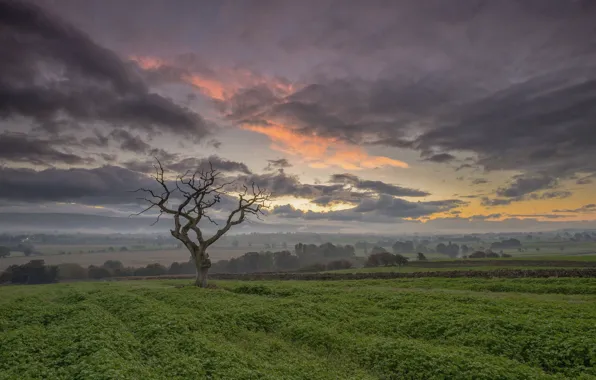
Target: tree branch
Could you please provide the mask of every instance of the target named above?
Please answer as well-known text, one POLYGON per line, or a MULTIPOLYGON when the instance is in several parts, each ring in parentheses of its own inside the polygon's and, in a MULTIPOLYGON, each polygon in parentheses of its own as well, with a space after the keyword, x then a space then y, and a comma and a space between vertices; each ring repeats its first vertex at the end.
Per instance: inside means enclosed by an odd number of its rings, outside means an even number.
POLYGON ((209 169, 198 170, 190 175, 190 171, 176 177, 169 185, 164 176, 164 167, 156 157, 154 180, 164 192, 159 193, 151 189, 141 188, 134 191, 147 193, 147 197, 141 199, 150 205, 137 213, 131 215, 140 215, 154 208, 159 208, 159 214, 153 225, 157 223, 163 214, 172 215, 174 220, 174 229, 171 230, 172 236, 184 243, 192 252, 201 251, 205 255, 205 250, 233 227, 243 222, 249 215, 255 215, 259 220, 271 195, 252 182, 250 189, 244 183, 243 190, 238 195, 238 205, 231 211, 226 220, 226 224, 208 239, 204 239, 199 223, 204 218, 217 226, 217 222, 208 215, 208 211, 221 201, 221 196, 227 194, 226 188, 234 183, 234 181, 218 183, 218 178, 221 173, 214 169, 210 162, 209 169), (175 192, 180 195, 181 200, 177 207, 173 208, 167 205, 173 201, 172 196, 175 192), (194 231, 198 244, 191 240, 188 236, 189 231, 194 231), (184 224, 180 219, 184 218, 184 224))

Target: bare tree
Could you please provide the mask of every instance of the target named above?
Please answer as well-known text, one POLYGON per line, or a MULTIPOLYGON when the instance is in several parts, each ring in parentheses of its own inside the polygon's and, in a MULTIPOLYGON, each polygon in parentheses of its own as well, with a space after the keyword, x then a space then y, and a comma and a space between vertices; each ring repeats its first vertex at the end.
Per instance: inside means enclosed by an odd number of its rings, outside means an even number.
POLYGON ((267 204, 270 194, 253 183, 250 188, 245 185, 237 193, 238 204, 230 212, 224 224, 213 236, 206 238, 199 224, 204 218, 215 225, 219 224, 208 215, 207 211, 221 201, 221 195, 231 195, 227 190, 234 182, 228 182, 220 183, 219 178, 221 173, 214 169, 210 162, 209 169, 197 170, 191 176, 189 172, 176 177, 174 181, 167 182, 164 178, 164 169, 158 159, 155 167, 156 173, 154 178, 161 187, 159 191, 142 188, 135 191, 147 193, 145 198, 139 198, 149 203, 148 207, 134 215, 139 215, 155 208, 160 211, 155 224, 163 214, 173 215, 174 229, 170 230, 172 236, 180 241, 189 250, 196 267, 196 286, 206 288, 208 271, 211 265, 207 249, 234 226, 244 222, 248 216, 253 215, 259 218, 267 204), (179 202, 178 206, 172 207, 172 202, 179 202), (188 235, 192 232, 196 235, 194 239, 188 235))

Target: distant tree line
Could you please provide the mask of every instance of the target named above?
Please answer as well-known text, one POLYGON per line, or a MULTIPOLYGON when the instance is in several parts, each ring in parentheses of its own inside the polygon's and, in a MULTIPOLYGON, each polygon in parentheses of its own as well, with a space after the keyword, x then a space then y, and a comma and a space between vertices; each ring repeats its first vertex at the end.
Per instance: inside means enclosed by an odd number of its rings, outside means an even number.
MULTIPOLYGON (((267 272, 296 271, 305 268, 326 268, 323 270, 329 270, 329 263, 340 261, 337 259, 347 259, 355 257, 355 250, 354 246, 348 245, 343 246, 326 243, 320 245, 299 243, 295 245, 295 252, 293 253, 287 250, 274 252, 269 251, 261 252, 248 252, 239 257, 226 260, 221 260, 213 264, 210 270, 214 273, 248 273, 267 272)), ((342 267, 336 269, 347 269, 342 267)), ((342 266, 336 263, 335 266, 342 266)))
POLYGON ((402 266, 408 264, 408 259, 400 254, 393 254, 381 247, 375 246, 372 250, 365 263, 366 268, 367 267, 392 266, 402 266))
MULTIPOLYGON (((447 245, 443 243, 439 243, 436 247, 436 252, 439 253, 444 254, 450 257, 451 258, 456 258, 459 254, 460 250, 460 246, 454 243, 450 242, 447 245)), ((467 246, 466 246, 465 245, 461 247, 466 247, 465 250, 467 251, 467 246)))
POLYGON ((18 243, 11 246, 10 245, 6 246, 0 246, 0 258, 6 257, 10 256, 11 252, 22 252, 26 256, 36 255, 40 255, 40 253, 36 251, 33 245, 25 243, 18 243))
POLYGON ((501 249, 511 249, 515 248, 516 249, 522 246, 522 244, 520 240, 514 238, 503 240, 499 242, 493 242, 490 247, 492 249, 500 250, 501 249))
POLYGON ((167 275, 194 274, 195 270, 194 263, 190 262, 182 263, 175 262, 168 267, 157 263, 148 264, 147 266, 135 268, 131 267, 125 267, 120 261, 114 260, 109 260, 100 266, 92 265, 85 267, 75 263, 67 263, 56 265, 46 265, 44 260, 33 260, 28 263, 21 265, 12 265, 0 274, 0 283, 27 284, 40 284, 57 282, 60 280, 83 280, 87 279, 96 280, 113 277, 127 277, 142 276, 140 277, 167 275))
MULTIPOLYGON (((239 257, 228 260, 221 260, 213 264, 211 269, 212 273, 244 273, 277 272, 305 270, 331 270, 351 268, 353 264, 349 259, 355 257, 355 250, 353 246, 344 246, 327 243, 319 245, 298 243, 296 247, 296 255, 289 251, 269 252, 249 252, 239 257)), ((156 263, 149 264, 140 268, 126 267, 118 260, 109 260, 100 266, 92 265, 86 267, 73 263, 67 263, 54 266, 46 266, 43 260, 35 260, 21 266, 15 265, 8 268, 2 275, 0 283, 44 283, 55 282, 61 279, 68 280, 100 279, 113 277, 150 276, 192 274, 196 271, 194 262, 174 262, 169 267, 156 263), (42 267, 54 274, 42 281, 38 279, 37 270, 42 267), (22 273, 28 273, 33 270, 31 277, 37 280, 24 280, 22 273)))
POLYGON ((57 282, 58 280, 58 266, 47 266, 43 260, 31 260, 30 262, 20 265, 10 265, 4 272, 0 273, 0 283, 27 284, 41 284, 57 282))

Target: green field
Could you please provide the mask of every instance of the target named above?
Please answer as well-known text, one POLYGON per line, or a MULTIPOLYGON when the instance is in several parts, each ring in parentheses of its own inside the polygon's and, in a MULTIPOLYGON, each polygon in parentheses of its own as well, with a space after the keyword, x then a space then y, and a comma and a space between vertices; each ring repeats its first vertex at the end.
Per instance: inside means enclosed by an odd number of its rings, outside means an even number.
POLYGON ((40 286, 6 286, 0 288, 0 379, 409 379, 481 379, 596 378, 596 279, 567 278, 551 279, 425 279, 310 282, 252 282, 216 281, 216 289, 198 289, 188 286, 188 281, 165 280, 64 284, 40 286))
MULTIPOLYGON (((509 266, 505 267, 492 265, 481 266, 483 265, 467 266, 464 265, 460 266, 438 267, 425 267, 407 266, 400 267, 394 266, 380 267, 360 268, 326 271, 328 273, 365 273, 388 272, 410 273, 421 272, 427 272, 462 271, 468 271, 472 270, 477 271, 489 271, 499 269, 521 269, 525 270, 548 269, 553 269, 553 266, 526 266, 522 265, 518 266, 509 266)), ((573 266, 569 267, 565 267, 565 269, 581 269, 581 266, 576 267, 573 266)))

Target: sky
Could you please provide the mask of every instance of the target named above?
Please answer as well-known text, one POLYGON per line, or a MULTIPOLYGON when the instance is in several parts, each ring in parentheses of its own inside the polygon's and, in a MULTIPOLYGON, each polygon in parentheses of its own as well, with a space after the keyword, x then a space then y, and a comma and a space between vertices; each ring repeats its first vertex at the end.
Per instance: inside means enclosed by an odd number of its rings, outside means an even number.
MULTIPOLYGON (((288 231, 325 229, 343 232, 506 230, 596 227, 596 22, 596 2, 588 0, 466 0, 318 1, 51 0, 25 1, 0 0, 0 213, 79 213, 126 217, 143 205, 128 191, 150 184, 156 157, 171 176, 212 164, 229 179, 258 184, 272 193, 272 203, 260 226, 287 226, 288 231)), ((213 212, 225 215, 224 205, 213 212)))

